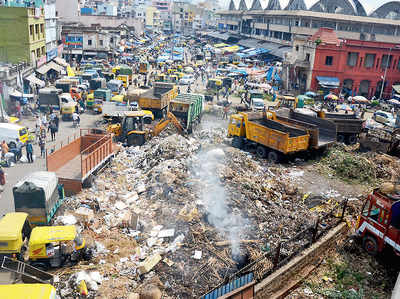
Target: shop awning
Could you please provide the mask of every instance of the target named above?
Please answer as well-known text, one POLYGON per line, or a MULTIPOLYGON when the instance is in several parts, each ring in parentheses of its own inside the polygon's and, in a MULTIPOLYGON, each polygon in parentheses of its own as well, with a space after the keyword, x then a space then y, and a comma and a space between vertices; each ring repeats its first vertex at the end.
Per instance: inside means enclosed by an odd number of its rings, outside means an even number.
POLYGON ((45 87, 45 82, 39 79, 33 74, 29 75, 28 77, 24 78, 26 80, 32 83, 37 85, 42 88, 43 87, 45 87))
POLYGON ((392 87, 394 91, 398 94, 400 94, 400 85, 393 85, 392 87))
POLYGON ((51 69, 52 69, 59 73, 62 73, 60 72, 64 71, 64 67, 59 65, 59 64, 56 63, 52 61, 47 64, 50 70, 51 69))
POLYGON ((64 67, 67 67, 68 63, 63 59, 59 57, 57 57, 53 59, 54 62, 64 67))
POLYGON ((37 69, 36 68, 36 72, 38 72, 38 73, 43 75, 47 73, 50 69, 47 64, 46 64, 42 66, 37 69))
POLYGON ((336 88, 340 86, 340 81, 338 78, 334 77, 329 77, 317 76, 317 80, 318 80, 320 85, 323 87, 332 88, 336 88))

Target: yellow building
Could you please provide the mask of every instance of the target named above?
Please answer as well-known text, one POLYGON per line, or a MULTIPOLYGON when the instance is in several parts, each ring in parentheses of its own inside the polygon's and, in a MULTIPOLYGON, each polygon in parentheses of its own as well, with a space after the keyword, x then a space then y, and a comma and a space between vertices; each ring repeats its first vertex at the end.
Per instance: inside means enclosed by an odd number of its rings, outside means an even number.
POLYGON ((0 61, 4 61, 14 63, 25 61, 35 64, 42 61, 46 57, 45 25, 43 10, 37 8, 11 7, 0 7, 0 61))

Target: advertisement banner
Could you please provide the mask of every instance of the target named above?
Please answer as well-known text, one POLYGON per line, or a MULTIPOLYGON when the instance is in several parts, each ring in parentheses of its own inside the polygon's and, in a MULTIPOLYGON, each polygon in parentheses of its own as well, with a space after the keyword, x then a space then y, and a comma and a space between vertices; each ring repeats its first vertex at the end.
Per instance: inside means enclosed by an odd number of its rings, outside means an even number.
POLYGON ((41 66, 47 62, 46 60, 46 56, 44 56, 40 57, 37 61, 37 68, 41 66))
POLYGON ((83 47, 83 36, 75 36, 67 35, 65 38, 64 43, 65 47, 71 49, 82 49, 83 47))
POLYGON ((48 62, 57 57, 58 52, 58 48, 55 48, 47 52, 47 62, 48 62))
POLYGON ((58 57, 62 57, 64 45, 62 44, 60 44, 57 48, 57 53, 58 57))

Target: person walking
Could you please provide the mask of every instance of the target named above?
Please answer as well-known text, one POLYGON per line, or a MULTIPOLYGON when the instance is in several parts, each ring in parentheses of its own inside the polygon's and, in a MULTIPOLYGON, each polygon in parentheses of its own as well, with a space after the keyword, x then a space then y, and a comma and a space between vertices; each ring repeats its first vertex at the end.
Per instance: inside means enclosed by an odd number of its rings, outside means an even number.
POLYGON ((5 140, 3 140, 1 146, 1 151, 2 157, 3 159, 8 152, 9 150, 9 148, 5 140))
POLYGON ((222 119, 228 119, 229 106, 227 105, 223 107, 223 114, 222 119))
POLYGON ((33 147, 30 141, 28 141, 26 145, 26 150, 27 158, 29 163, 33 163, 33 147))
POLYGON ((55 141, 55 136, 57 131, 57 127, 55 123, 56 122, 51 122, 48 129, 50 131, 51 135, 51 141, 55 141))
POLYGON ((41 138, 39 140, 39 145, 41 153, 41 157, 44 158, 45 158, 45 140, 41 138))
POLYGON ((16 158, 15 156, 16 162, 22 157, 22 149, 24 145, 19 139, 20 138, 16 138, 16 158))
POLYGON ((3 186, 6 184, 6 175, 2 167, 0 165, 0 185, 3 186))

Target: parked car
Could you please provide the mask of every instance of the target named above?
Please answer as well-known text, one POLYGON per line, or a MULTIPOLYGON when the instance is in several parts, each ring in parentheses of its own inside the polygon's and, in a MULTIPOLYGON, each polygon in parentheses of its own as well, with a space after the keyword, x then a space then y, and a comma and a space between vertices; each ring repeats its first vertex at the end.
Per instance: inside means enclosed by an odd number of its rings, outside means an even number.
POLYGON ((384 124, 391 127, 395 127, 396 120, 393 115, 389 112, 381 111, 383 110, 379 110, 373 113, 373 119, 377 122, 384 124))
POLYGON ((195 80, 194 81, 194 76, 192 75, 186 75, 180 79, 179 82, 182 85, 186 85, 193 84, 195 80))

